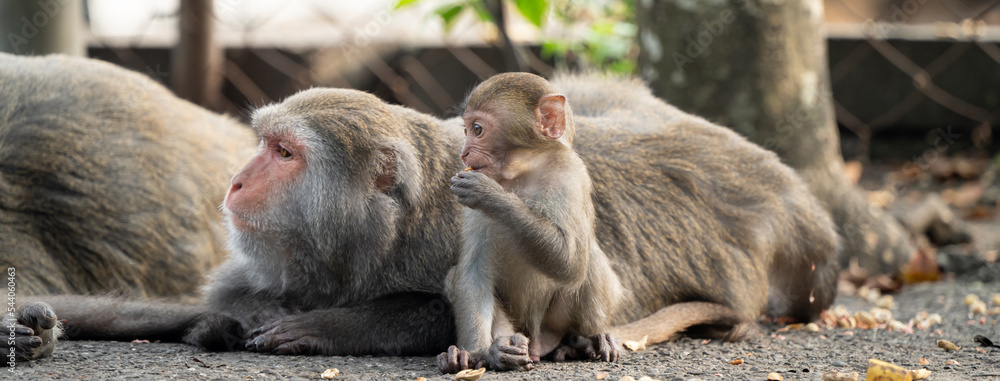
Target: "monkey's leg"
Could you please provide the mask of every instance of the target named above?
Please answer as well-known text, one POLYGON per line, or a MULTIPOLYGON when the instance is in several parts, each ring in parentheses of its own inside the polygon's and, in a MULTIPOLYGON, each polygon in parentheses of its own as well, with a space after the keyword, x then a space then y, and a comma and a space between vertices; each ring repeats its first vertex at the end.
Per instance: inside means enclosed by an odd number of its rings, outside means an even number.
POLYGON ((524 335, 516 332, 505 312, 499 308, 495 308, 492 318, 491 333, 492 343, 486 353, 471 353, 454 345, 449 347, 448 351, 439 355, 437 359, 439 370, 443 373, 456 373, 462 370, 481 367, 487 365, 494 370, 533 370, 533 361, 530 354, 529 341, 524 335))
POLYGON ((609 334, 597 334, 588 337, 576 334, 571 334, 563 344, 554 351, 552 357, 553 361, 562 361, 576 359, 580 359, 601 360, 611 362, 616 362, 624 352, 624 348, 620 340, 609 334))
POLYGON ((184 335, 202 316, 206 312, 204 308, 197 306, 151 301, 130 300, 122 298, 73 295, 75 296, 38 296, 29 298, 49 304, 64 322, 63 331, 68 338, 86 340, 110 340, 129 341, 137 339, 156 340, 167 342, 181 342, 184 335))
POLYGON ((440 295, 423 293, 406 293, 392 295, 346 307, 321 309, 285 316, 251 331, 246 349, 257 352, 278 354, 341 355, 392 355, 396 356, 423 355, 443 351, 454 339, 454 320, 451 307, 440 295))
MULTIPOLYGON (((4 358, 13 351, 15 360, 21 362, 50 356, 54 349, 57 337, 61 334, 55 313, 50 306, 41 302, 28 302, 12 314, 6 314, 3 320, 3 329, 14 336, 3 335, 9 339, 4 340, 3 353, 4 358)), ((6 361, 2 362, 8 366, 14 365, 6 361)))

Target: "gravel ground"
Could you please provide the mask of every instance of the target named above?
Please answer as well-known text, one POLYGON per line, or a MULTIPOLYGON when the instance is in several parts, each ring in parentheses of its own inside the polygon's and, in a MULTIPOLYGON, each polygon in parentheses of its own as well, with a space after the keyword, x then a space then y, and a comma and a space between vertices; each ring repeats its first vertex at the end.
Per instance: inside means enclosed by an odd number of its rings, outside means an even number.
MULTIPOLYGON (((971 319, 962 299, 970 292, 989 302, 992 293, 1000 293, 1000 284, 956 281, 912 286, 895 295, 894 317, 905 322, 921 311, 942 314, 944 323, 911 334, 881 330, 827 329, 817 333, 801 331, 776 332, 780 326, 764 326, 760 337, 744 343, 727 343, 688 338, 651 347, 645 351, 632 353, 617 363, 578 362, 560 363, 542 362, 533 371, 520 373, 487 373, 483 380, 516 379, 560 380, 567 379, 597 379, 599 373, 607 373, 605 379, 616 381, 626 375, 638 378, 645 376, 663 380, 714 380, 747 379, 764 380, 768 373, 777 372, 786 380, 820 380, 822 374, 830 371, 857 372, 864 378, 868 358, 876 358, 911 369, 917 369, 921 358, 929 360, 930 380, 1000 380, 1000 348, 980 349, 971 340, 977 334, 1000 343, 1000 316, 988 316, 982 325, 978 316, 971 319), (946 352, 935 345, 938 339, 946 339, 962 347, 958 352, 946 352), (743 365, 729 365, 734 359, 744 359, 743 365), (947 360, 956 360, 958 365, 946 365, 947 360)), ((453 377, 437 374, 432 357, 291 357, 241 353, 206 353, 182 344, 78 341, 63 341, 52 358, 17 366, 12 374, 3 369, 0 378, 29 380, 54 379, 240 379, 251 380, 286 379, 318 379, 326 368, 339 368, 340 374, 336 379, 408 379, 449 380, 453 377)), ((874 305, 858 297, 839 297, 837 304, 843 304, 851 311, 871 309, 874 305)))

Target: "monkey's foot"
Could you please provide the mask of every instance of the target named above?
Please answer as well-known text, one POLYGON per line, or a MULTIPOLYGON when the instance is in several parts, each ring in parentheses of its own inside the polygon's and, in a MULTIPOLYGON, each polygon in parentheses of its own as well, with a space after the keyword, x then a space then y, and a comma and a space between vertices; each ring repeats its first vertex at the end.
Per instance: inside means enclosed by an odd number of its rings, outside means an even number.
POLYGON ((246 339, 245 330, 242 324, 228 315, 215 313, 217 314, 209 314, 201 319, 184 337, 185 342, 199 347, 208 351, 236 351, 245 349, 246 339))
POLYGON ((752 322, 743 322, 736 325, 728 332, 721 337, 725 342, 738 342, 745 341, 753 337, 760 335, 759 326, 756 322, 750 321, 752 322))
POLYGON ((601 360, 611 362, 617 361, 621 356, 624 350, 621 342, 611 334, 598 334, 588 337, 574 335, 554 351, 552 356, 554 361, 562 361, 576 359, 582 359, 601 360))
MULTIPOLYGON (((59 330, 56 314, 48 304, 41 302, 31 302, 22 307, 13 315, 5 315, 3 322, 4 328, 14 326, 14 343, 12 347, 3 347, 5 354, 12 349, 15 355, 15 361, 21 362, 50 356, 54 349, 59 330)), ((8 366, 13 364, 3 362, 8 366)))
POLYGON ((527 337, 520 333, 509 336, 496 338, 487 354, 486 363, 494 370, 533 370, 533 362, 529 353, 529 341, 527 337))
POLYGON ((453 374, 466 369, 475 369, 485 366, 484 360, 475 360, 468 351, 459 349, 453 345, 448 348, 447 352, 442 353, 437 356, 438 368, 443 373, 453 374))
POLYGON ((317 325, 312 323, 306 314, 286 316, 252 331, 245 346, 247 350, 260 353, 268 353, 284 355, 302 355, 321 354, 325 353, 322 346, 322 341, 316 334, 317 325))

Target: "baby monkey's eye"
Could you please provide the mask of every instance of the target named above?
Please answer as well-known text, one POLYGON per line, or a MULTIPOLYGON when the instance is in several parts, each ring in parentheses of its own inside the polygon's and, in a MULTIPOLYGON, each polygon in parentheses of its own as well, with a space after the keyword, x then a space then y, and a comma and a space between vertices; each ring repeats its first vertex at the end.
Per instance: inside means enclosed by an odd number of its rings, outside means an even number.
POLYGON ((475 136, 479 136, 482 134, 483 130, 483 128, 478 124, 474 124, 473 129, 475 136))
POLYGON ((283 158, 287 158, 291 156, 291 153, 287 150, 284 148, 279 146, 278 152, 281 157, 283 158))

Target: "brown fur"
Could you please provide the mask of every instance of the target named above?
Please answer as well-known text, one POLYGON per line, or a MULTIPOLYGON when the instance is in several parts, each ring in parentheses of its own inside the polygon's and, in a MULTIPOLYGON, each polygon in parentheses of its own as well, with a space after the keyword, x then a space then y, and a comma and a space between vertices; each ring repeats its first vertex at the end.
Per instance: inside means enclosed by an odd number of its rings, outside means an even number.
MULTIPOLYGON (((343 187, 331 186, 325 196, 346 206, 342 209, 318 210, 325 228, 311 230, 305 237, 321 242, 341 243, 329 250, 300 253, 322 260, 310 267, 280 261, 288 287, 263 295, 250 286, 238 262, 221 268, 214 280, 205 313, 178 311, 167 320, 156 306, 108 304, 100 314, 123 317, 116 309, 129 309, 129 325, 101 324, 80 308, 84 302, 61 304, 56 311, 88 324, 79 332, 97 335, 117 329, 115 338, 153 326, 163 332, 189 331, 188 341, 209 348, 225 350, 240 349, 249 337, 242 332, 261 328, 249 344, 255 350, 334 355, 438 353, 453 339, 452 322, 433 307, 434 299, 424 293, 442 293, 442 280, 457 256, 459 207, 448 190, 447 179, 464 168, 456 155, 462 143, 459 120, 440 121, 397 106, 388 106, 368 94, 347 90, 311 89, 276 106, 286 123, 321 130, 324 147, 339 158, 324 167, 343 187), (381 193, 399 208, 351 208, 378 198, 381 193), (424 187, 420 193, 406 187, 409 172, 420 173, 424 187), (401 140, 413 147, 411 155, 395 155, 390 147, 401 140), (360 213, 378 213, 371 225, 359 225, 360 213), (378 232, 388 233, 389 241, 363 242, 378 232), (384 175, 393 168, 409 169, 387 180, 384 175), (348 270, 325 265, 326 261, 351 264, 348 270), (325 297, 303 297, 312 291, 325 297)), ((574 106, 577 135, 573 143, 593 177, 596 236, 627 291, 622 307, 612 312, 611 323, 619 326, 645 318, 668 306, 685 302, 706 302, 732 309, 739 322, 752 321, 765 312, 809 320, 832 303, 835 291, 838 241, 831 221, 797 176, 775 156, 728 130, 682 112, 653 97, 641 83, 628 80, 571 76, 552 83, 574 106)))
POLYGON ((0 92, 5 98, 0 104, 0 248, 0 263, 17 268, 17 290, 21 295, 116 292, 148 297, 193 295, 209 270, 223 259, 226 252, 218 208, 228 180, 254 147, 251 131, 233 120, 209 112, 177 98, 166 89, 146 77, 99 61, 56 56, 29 58, 0 54, 0 92))
MULTIPOLYGON (((16 294, 20 297, 51 294, 123 294, 133 296, 193 300, 208 271, 224 259, 226 252, 219 208, 226 182, 255 146, 250 130, 229 118, 216 115, 173 96, 168 90, 144 76, 99 61, 57 56, 26 58, 0 53, 0 194, 0 265, 14 269, 16 294)), ((47 320, 45 305, 22 303, 20 321, 47 320)), ((42 326, 35 329, 38 335, 52 335, 42 326)))
MULTIPOLYGON (((452 180, 452 190, 466 209, 463 221, 462 251, 451 282, 445 284, 455 306, 459 347, 472 353, 473 359, 485 358, 492 369, 527 369, 532 362, 556 349, 566 336, 580 335, 580 352, 594 352, 604 340, 609 348, 598 355, 607 362, 616 360, 621 349, 606 335, 610 315, 617 308, 623 293, 621 285, 594 236, 594 209, 591 197, 592 184, 586 168, 571 146, 574 129, 571 107, 544 78, 525 73, 507 73, 494 76, 475 88, 468 98, 463 116, 467 137, 462 153, 464 163, 475 170, 458 173, 452 180), (530 346, 518 349, 505 347, 506 338, 522 332, 530 341, 530 346)), ((439 367, 444 372, 457 372, 461 366, 456 359, 448 358, 451 352, 442 355, 439 367)))
POLYGON ((575 106, 578 133, 575 146, 590 170, 595 186, 594 200, 598 217, 597 237, 632 297, 611 319, 617 326, 643 318, 669 305, 690 301, 705 301, 732 308, 741 321, 754 321, 763 313, 778 316, 788 316, 805 321, 814 319, 834 301, 839 244, 832 222, 798 176, 774 155, 731 131, 682 112, 652 96, 647 87, 635 80, 573 76, 554 79, 553 83, 575 106))

